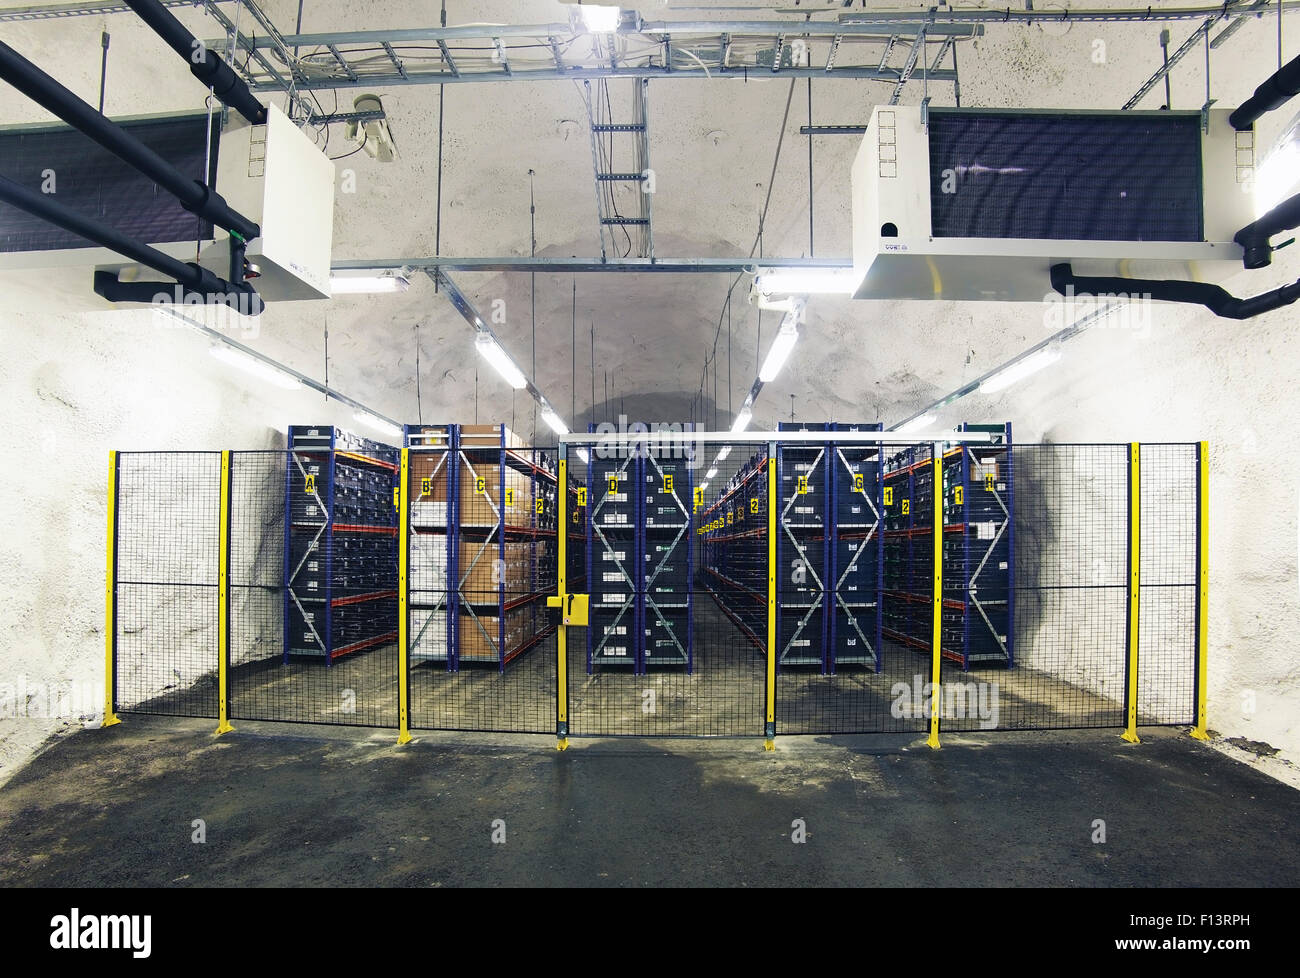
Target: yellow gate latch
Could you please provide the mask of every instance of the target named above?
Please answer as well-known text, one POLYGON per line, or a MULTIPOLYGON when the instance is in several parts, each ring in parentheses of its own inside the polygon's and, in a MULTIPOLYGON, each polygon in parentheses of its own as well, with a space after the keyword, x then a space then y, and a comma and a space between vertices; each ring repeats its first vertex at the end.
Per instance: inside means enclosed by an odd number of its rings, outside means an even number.
POLYGON ((567 594, 547 597, 547 606, 554 608, 562 608, 562 623, 566 626, 575 626, 584 627, 588 625, 589 605, 589 594, 567 594))

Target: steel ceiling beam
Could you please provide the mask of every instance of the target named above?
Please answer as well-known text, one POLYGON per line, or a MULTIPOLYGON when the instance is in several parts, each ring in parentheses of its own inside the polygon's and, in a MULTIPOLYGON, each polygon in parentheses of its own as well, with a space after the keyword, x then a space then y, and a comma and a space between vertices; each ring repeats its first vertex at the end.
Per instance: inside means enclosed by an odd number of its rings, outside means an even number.
POLYGON ((411 269, 427 272, 514 272, 565 273, 590 272, 636 273, 736 273, 757 268, 798 268, 843 269, 852 268, 852 260, 845 258, 716 258, 563 258, 526 256, 467 258, 452 257, 345 259, 332 261, 332 271, 411 269))

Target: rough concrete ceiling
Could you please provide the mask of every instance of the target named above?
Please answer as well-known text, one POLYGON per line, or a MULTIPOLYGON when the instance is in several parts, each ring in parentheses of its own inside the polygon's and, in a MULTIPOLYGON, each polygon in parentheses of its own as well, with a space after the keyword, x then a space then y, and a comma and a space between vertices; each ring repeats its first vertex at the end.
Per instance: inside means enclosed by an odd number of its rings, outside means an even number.
MULTIPOLYGON (((538 254, 587 257, 599 253, 585 109, 573 82, 449 85, 445 95, 441 253, 460 256, 529 254, 529 170, 534 169, 538 254)), ((856 302, 815 297, 802 342, 783 375, 763 391, 756 414, 760 423, 789 416, 791 393, 800 419, 895 420, 1045 336, 1038 305, 856 302)), ((754 243, 790 82, 764 79, 653 81, 650 92, 656 250, 660 256, 746 256, 754 243)), ((344 296, 327 303, 284 303, 267 310, 254 345, 316 377, 323 375, 323 329, 328 322, 331 380, 393 417, 415 418, 414 326, 420 324, 423 418, 473 421, 476 385, 471 333, 425 279, 400 296, 344 296)), ((576 413, 578 423, 592 418, 590 324, 595 323, 596 419, 622 408, 653 419, 685 416, 699 387, 731 275, 578 275, 576 413), (605 373, 613 375, 611 404, 604 404, 605 373)), ((1076 24, 1068 27, 989 27, 984 37, 960 46, 963 105, 1117 109, 1160 63, 1159 25, 1076 24), (1097 40, 1105 42, 1105 63, 1094 60, 1097 40)), ((337 258, 428 256, 435 252, 438 98, 435 85, 381 91, 402 156, 388 165, 359 154, 335 165, 356 171, 356 193, 336 197, 334 253, 337 258)), ((99 31, 112 32, 107 108, 110 116, 201 108, 204 94, 173 55, 129 14, 5 25, 9 42, 91 102, 98 90, 99 31)), ((806 86, 797 82, 763 237, 765 255, 808 255, 808 179, 806 86)), ((850 135, 814 139, 813 191, 816 255, 847 258, 850 251, 849 167, 859 141, 850 135)), ((570 415, 572 276, 536 276, 537 381, 563 414, 570 415)), ((1213 96, 1223 105, 1241 101, 1274 65, 1275 22, 1251 22, 1212 57, 1213 96)), ((437 25, 436 3, 308 3, 303 12, 303 32, 437 25)), ((530 275, 466 274, 457 277, 483 308, 505 299, 506 321, 496 329, 520 364, 531 364, 530 275)), ((862 123, 891 87, 873 81, 829 80, 812 85, 814 123, 862 123)), ((759 323, 741 284, 732 305, 729 403, 738 406, 755 373, 759 323)), ((569 8, 550 0, 475 3, 448 0, 448 24, 565 21, 569 8)), ((489 373, 478 374, 479 418, 511 420, 525 436, 532 431, 532 407, 489 373)), ((777 4, 645 2, 647 16, 688 17, 743 15, 742 6, 774 14, 777 4)), ((1173 73, 1173 106, 1198 108, 1205 99, 1203 59, 1197 52, 1173 73)), ((0 122, 43 119, 41 111, 7 88, 0 93, 0 122)), ((279 0, 264 5, 283 32, 292 33, 297 3, 279 0)), ((724 323, 718 362, 718 403, 726 412, 728 366, 724 323)), ((200 11, 184 10, 180 16, 200 37, 220 32, 200 11)), ((930 93, 938 104, 952 104, 952 85, 933 85, 930 93)), ((348 152, 340 127, 333 127, 328 155, 348 152)), ((1170 25, 1176 47, 1196 26, 1185 22, 1170 25)), ((713 377, 707 379, 702 415, 712 420, 713 377)), ((1139 7, 1143 4, 1091 1, 1076 6, 1139 7)), ((919 102, 923 89, 914 81, 902 100, 919 102)), ((610 94, 629 100, 627 82, 617 82, 610 94)), ((1163 89, 1151 92, 1143 107, 1159 107, 1163 89)), ((899 2, 892 7, 914 9, 930 3, 899 2)))

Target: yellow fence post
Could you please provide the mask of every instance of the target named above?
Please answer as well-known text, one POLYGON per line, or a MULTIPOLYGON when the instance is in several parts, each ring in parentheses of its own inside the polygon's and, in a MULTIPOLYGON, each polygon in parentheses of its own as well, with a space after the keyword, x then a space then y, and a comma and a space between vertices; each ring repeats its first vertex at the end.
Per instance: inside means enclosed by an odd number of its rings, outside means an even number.
POLYGON ((1189 734, 1196 739, 1206 741, 1210 740, 1207 725, 1208 624, 1209 552, 1208 522, 1209 518, 1209 471, 1208 442, 1203 441, 1198 444, 1198 471, 1197 574, 1198 580, 1197 603, 1196 698, 1196 722, 1189 734))
POLYGON ((775 722, 776 664, 779 639, 776 622, 776 567, 778 483, 777 476, 777 445, 769 442, 767 463, 768 473, 767 485, 768 507, 768 560, 767 617, 767 650, 765 688, 765 735, 764 748, 768 751, 775 751, 775 722))
POLYGON ((409 727, 409 630, 408 589, 409 557, 409 447, 400 449, 399 483, 397 490, 398 544, 398 668, 399 746, 408 743, 412 740, 409 727))
POLYGON ((1127 643, 1126 688, 1125 696, 1126 726, 1122 738, 1132 743, 1141 743, 1137 733, 1140 597, 1140 447, 1137 442, 1129 445, 1129 547, 1128 554, 1129 576, 1128 605, 1129 617, 1127 643))
POLYGON ((220 735, 234 730, 229 722, 228 705, 229 617, 230 516, 231 452, 227 450, 221 453, 219 516, 218 591, 218 726, 214 735, 220 735))
POLYGON ((931 683, 931 710, 929 734, 926 745, 937 750, 940 746, 939 734, 941 705, 942 586, 943 582, 943 460, 942 446, 937 443, 932 447, 933 551, 933 599, 931 683))
POLYGON ((116 638, 116 583, 117 561, 116 557, 118 490, 118 451, 110 451, 110 459, 107 504, 106 591, 105 620, 105 705, 103 727, 121 723, 115 712, 115 660, 116 638))
POLYGON ((568 700, 567 677, 567 627, 565 623, 564 602, 567 591, 568 507, 568 496, 567 445, 561 443, 559 447, 557 499, 558 503, 557 545, 557 601, 560 611, 556 645, 557 654, 556 747, 560 752, 568 748, 567 704, 568 700))

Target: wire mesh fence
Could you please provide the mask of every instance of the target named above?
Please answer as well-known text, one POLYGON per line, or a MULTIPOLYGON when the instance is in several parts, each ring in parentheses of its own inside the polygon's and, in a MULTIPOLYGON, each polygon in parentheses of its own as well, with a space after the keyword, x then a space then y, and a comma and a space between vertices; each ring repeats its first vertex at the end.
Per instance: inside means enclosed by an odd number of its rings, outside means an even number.
POLYGON ((937 699, 941 730, 1123 727, 1133 700, 1139 725, 1195 722, 1202 549, 1199 445, 1098 445, 1014 445, 1008 428, 988 441, 914 445, 883 444, 871 433, 825 426, 825 439, 766 443, 678 439, 640 444, 626 439, 567 446, 563 473, 558 451, 516 444, 500 426, 430 426, 411 436, 407 453, 375 443, 297 444, 288 451, 118 454, 113 682, 119 711, 216 717, 224 652, 230 718, 396 727, 404 685, 412 729, 551 733, 562 714, 572 736, 762 736, 766 734, 917 733, 927 729, 937 699), (559 612, 546 602, 559 593, 589 597, 587 626, 569 626, 561 654, 559 612), (941 669, 938 690, 931 686, 937 606, 941 669), (1138 582, 1129 561, 1135 543, 1140 554, 1138 582), (936 602, 935 557, 944 567, 936 602))
POLYGON ((221 467, 221 452, 119 453, 115 527, 116 543, 115 700, 122 711, 196 717, 217 717, 217 672, 218 592, 221 467))

